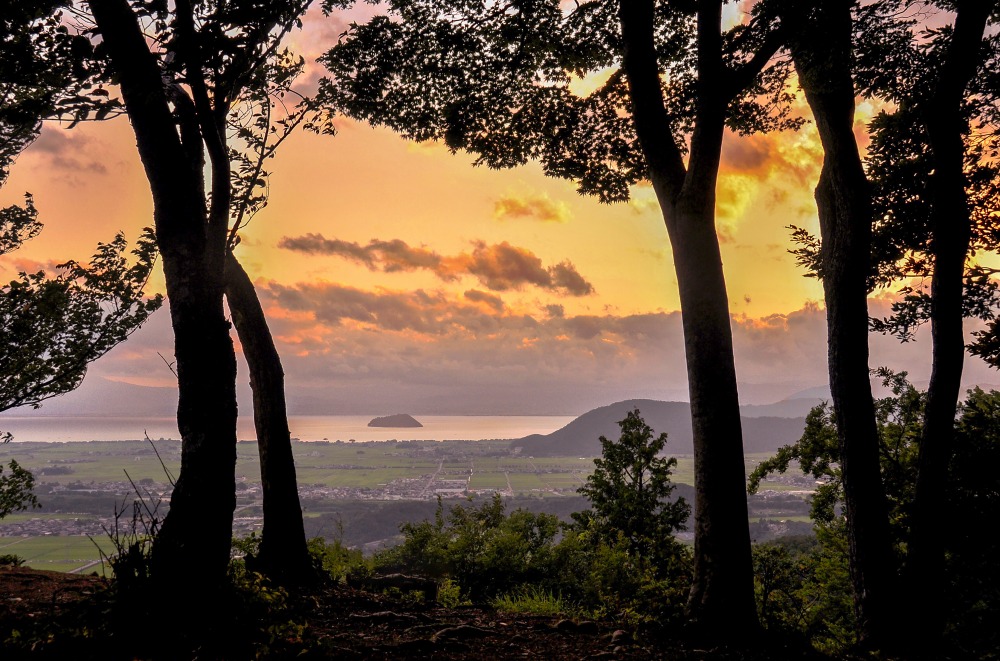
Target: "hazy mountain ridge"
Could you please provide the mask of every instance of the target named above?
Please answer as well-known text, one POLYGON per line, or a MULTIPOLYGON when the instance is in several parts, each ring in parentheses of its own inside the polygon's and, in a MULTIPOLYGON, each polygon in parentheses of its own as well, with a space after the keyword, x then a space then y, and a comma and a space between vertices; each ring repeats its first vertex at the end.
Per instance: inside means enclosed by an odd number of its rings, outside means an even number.
MULTIPOLYGON (((514 441, 512 446, 522 448, 522 453, 533 456, 578 455, 582 456, 599 455, 601 451, 599 437, 616 438, 620 435, 619 421, 631 410, 638 409, 646 423, 657 433, 668 432, 667 454, 693 454, 693 439, 689 404, 685 402, 670 402, 642 399, 635 399, 618 402, 589 411, 562 428, 546 435, 535 434, 514 441)), ((745 453, 773 452, 782 446, 792 443, 800 437, 805 425, 805 417, 742 416, 744 449, 745 453)))
MULTIPOLYGON (((353 393, 357 400, 346 400, 338 390, 308 388, 291 384, 287 389, 289 415, 370 415, 375 408, 413 411, 417 415, 575 415, 582 409, 590 411, 597 410, 610 397, 606 391, 602 396, 596 391, 580 398, 555 405, 536 402, 532 405, 525 405, 523 394, 495 397, 493 393, 483 399, 490 405, 471 407, 447 397, 408 398, 387 396, 385 392, 365 391, 353 393)), ((41 408, 22 407, 3 412, 0 416, 145 417, 171 417, 176 414, 177 398, 176 386, 145 386, 110 380, 93 374, 75 391, 44 402, 41 408)), ((795 391, 781 400, 766 404, 751 404, 740 406, 744 418, 778 417, 783 418, 803 418, 812 407, 824 401, 830 402, 829 388, 825 385, 795 391)), ((651 401, 684 403, 679 391, 662 391, 651 397, 622 397, 621 401, 651 401)), ((249 414, 252 410, 252 391, 241 376, 237 388, 240 413, 249 414)), ((771 391, 764 392, 754 386, 740 386, 748 401, 760 400, 771 391)), ((872 379, 874 397, 884 397, 889 394, 878 379, 872 379)), ((983 390, 1000 389, 999 385, 982 383, 983 390)), ((965 392, 977 384, 967 383, 962 386, 963 400, 965 392)), ((926 389, 926 383, 914 382, 917 389, 926 389)))

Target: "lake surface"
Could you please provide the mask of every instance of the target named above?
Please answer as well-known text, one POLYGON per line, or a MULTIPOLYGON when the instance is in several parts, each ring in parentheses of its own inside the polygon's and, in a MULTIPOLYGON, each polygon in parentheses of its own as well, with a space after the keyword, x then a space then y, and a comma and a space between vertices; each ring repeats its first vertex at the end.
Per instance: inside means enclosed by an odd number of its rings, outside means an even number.
MULTIPOLYGON (((334 441, 437 440, 465 440, 516 439, 532 434, 547 434, 564 426, 573 420, 573 416, 413 416, 424 425, 420 428, 373 428, 366 425, 373 416, 291 416, 289 422, 292 437, 303 441, 324 440, 334 441)), ((175 418, 120 418, 41 416, 0 416, 0 431, 13 432, 15 441, 62 442, 102 440, 142 440, 147 434, 152 440, 180 438, 175 418)), ((239 416, 237 430, 239 440, 256 440, 252 416, 239 416)))

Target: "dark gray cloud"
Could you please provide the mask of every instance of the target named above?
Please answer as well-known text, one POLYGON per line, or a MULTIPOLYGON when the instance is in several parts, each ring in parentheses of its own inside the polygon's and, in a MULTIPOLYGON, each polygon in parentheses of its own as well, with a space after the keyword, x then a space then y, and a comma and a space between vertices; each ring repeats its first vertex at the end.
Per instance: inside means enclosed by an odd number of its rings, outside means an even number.
POLYGON ((46 127, 29 147, 27 153, 39 156, 44 159, 47 169, 54 170, 69 174, 77 174, 85 171, 103 175, 109 172, 104 158, 87 158, 99 151, 88 137, 81 132, 76 132, 71 136, 68 131, 56 128, 46 127))
POLYGON ((484 292, 477 290, 468 290, 464 293, 464 297, 468 300, 475 302, 483 303, 487 305, 497 312, 503 312, 505 305, 500 297, 484 292))
POLYGON ((389 273, 422 269, 431 271, 444 281, 453 281, 467 274, 475 277, 487 288, 493 291, 517 290, 530 285, 556 293, 574 296, 584 296, 594 293, 594 286, 582 276, 571 262, 565 261, 546 267, 540 258, 530 250, 505 242, 490 245, 480 241, 473 243, 473 251, 452 256, 444 256, 423 247, 414 247, 401 240, 372 240, 367 245, 335 239, 328 239, 320 234, 310 233, 299 237, 283 237, 277 245, 282 248, 306 254, 336 256, 362 265, 371 270, 389 273))

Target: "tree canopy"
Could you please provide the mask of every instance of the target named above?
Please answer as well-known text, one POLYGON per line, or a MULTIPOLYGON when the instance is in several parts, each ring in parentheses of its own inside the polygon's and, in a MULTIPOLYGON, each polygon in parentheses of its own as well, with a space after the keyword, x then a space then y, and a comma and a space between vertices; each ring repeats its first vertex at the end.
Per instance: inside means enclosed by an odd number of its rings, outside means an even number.
MULTIPOLYGON (((381 5, 385 13, 352 28, 321 59, 332 75, 321 82, 320 100, 336 111, 378 125, 384 125, 412 140, 442 140, 449 148, 473 153, 476 164, 501 169, 537 160, 548 175, 575 181, 580 192, 610 202, 629 199, 629 186, 648 179, 648 165, 640 147, 631 114, 632 102, 622 64, 623 39, 619 28, 618 1, 594 0, 569 8, 555 0, 536 0, 511 4, 474 0, 398 0, 381 5), (577 84, 585 78, 599 83, 591 93, 582 93, 577 84)), ((766 66, 777 45, 774 21, 760 12, 749 25, 735 26, 720 37, 727 91, 732 97, 725 114, 727 126, 743 134, 799 126, 802 121, 790 115, 790 91, 784 86, 790 65, 779 59, 766 66)), ((678 151, 686 153, 697 115, 696 16, 689 8, 658 1, 654 18, 657 56, 670 138, 678 151)), ((323 6, 328 11, 355 3, 344 0, 327 0, 323 6)))

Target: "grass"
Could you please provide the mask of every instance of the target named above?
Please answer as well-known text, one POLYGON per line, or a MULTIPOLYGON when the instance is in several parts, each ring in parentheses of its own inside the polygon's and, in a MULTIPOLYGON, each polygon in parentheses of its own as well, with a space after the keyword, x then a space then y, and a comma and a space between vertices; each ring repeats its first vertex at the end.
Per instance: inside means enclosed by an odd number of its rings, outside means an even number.
POLYGON ((89 538, 84 536, 53 536, 34 537, 8 537, 0 538, 0 554, 15 554, 25 559, 25 566, 33 568, 54 571, 68 572, 79 569, 91 563, 98 563, 84 570, 87 574, 92 571, 101 572, 100 555, 95 543, 106 553, 112 552, 113 546, 108 538, 100 537, 89 538))
POLYGON ((492 600, 491 605, 498 611, 510 614, 546 616, 555 616, 571 614, 574 609, 559 596, 531 585, 530 587, 509 594, 503 595, 492 600))
POLYGON ((546 488, 546 484, 543 481, 540 476, 532 473, 519 473, 511 472, 509 475, 512 489, 517 493, 525 493, 546 488))

